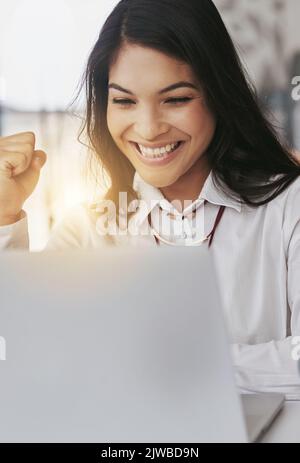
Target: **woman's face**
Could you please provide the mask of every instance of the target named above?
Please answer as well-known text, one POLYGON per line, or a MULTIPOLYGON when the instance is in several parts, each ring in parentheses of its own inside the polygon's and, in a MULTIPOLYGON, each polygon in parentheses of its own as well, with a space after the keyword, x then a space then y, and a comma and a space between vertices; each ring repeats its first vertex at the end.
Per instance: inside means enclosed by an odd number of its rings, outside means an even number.
POLYGON ((195 164, 199 158, 203 156, 203 168, 206 162, 205 152, 213 136, 215 129, 215 118, 206 106, 203 95, 190 66, 185 63, 179 62, 156 50, 135 45, 126 45, 120 51, 115 62, 111 65, 109 73, 109 87, 107 117, 108 128, 115 143, 146 182, 160 188, 172 185, 195 164), (186 82, 188 86, 181 86, 168 90, 164 89, 180 82, 186 82), (178 148, 173 145, 181 142, 178 148))

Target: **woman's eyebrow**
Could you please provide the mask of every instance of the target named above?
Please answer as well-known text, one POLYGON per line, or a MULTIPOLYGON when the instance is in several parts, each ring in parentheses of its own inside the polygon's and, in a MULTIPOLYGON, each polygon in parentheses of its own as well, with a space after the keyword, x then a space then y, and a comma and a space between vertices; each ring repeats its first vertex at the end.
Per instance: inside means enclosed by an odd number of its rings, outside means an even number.
MULTIPOLYGON (((178 88, 190 88, 198 90, 198 88, 193 84, 187 81, 180 81, 160 90, 158 93, 159 94, 165 93, 178 88)), ((131 95, 135 95, 134 94, 133 92, 129 90, 124 88, 117 84, 112 82, 108 86, 109 90, 111 88, 127 93, 131 95)))

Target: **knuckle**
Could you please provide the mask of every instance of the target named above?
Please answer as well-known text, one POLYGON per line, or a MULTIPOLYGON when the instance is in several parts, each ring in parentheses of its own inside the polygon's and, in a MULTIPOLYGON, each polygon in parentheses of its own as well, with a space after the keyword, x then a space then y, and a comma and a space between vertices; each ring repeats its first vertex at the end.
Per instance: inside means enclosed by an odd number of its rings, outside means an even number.
POLYGON ((23 149, 25 154, 28 156, 30 156, 33 152, 33 148, 32 144, 28 143, 24 143, 22 146, 22 150, 23 149))
POLYGON ((35 141, 35 133, 31 131, 27 131, 29 132, 25 132, 26 134, 30 140, 35 141))
POLYGON ((16 140, 18 140, 21 142, 27 143, 34 147, 35 143, 35 136, 34 132, 23 132, 16 135, 16 140))
POLYGON ((26 154, 22 153, 20 153, 19 159, 19 163, 20 167, 25 167, 27 164, 27 158, 26 154))

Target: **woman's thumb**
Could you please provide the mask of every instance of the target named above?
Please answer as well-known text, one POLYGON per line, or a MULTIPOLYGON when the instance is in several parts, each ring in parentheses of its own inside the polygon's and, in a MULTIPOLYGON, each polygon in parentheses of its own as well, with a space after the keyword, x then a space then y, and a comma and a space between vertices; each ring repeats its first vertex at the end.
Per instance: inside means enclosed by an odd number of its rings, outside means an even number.
POLYGON ((47 159, 47 156, 45 152, 40 150, 36 150, 33 154, 32 164, 36 169, 40 170, 41 168, 45 163, 47 159))

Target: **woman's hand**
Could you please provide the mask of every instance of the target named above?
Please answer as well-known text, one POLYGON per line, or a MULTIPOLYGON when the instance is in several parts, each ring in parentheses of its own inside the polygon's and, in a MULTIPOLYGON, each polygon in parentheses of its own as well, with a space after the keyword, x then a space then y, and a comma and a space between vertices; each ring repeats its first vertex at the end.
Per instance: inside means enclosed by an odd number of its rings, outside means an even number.
POLYGON ((32 132, 23 132, 5 137, 0 137, 0 226, 14 223, 21 218, 21 213, 24 202, 31 194, 34 190, 38 182, 41 168, 46 161, 46 153, 39 150, 35 150, 35 134, 32 132))

